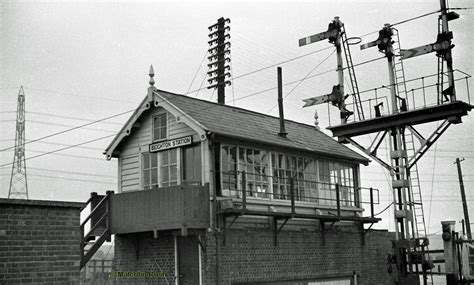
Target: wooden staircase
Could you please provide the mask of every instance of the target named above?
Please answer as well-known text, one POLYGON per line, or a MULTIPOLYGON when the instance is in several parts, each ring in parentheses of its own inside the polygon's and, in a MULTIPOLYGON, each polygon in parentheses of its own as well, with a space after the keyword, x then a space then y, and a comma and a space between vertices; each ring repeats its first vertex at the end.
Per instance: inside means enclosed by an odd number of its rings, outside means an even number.
POLYGON ((81 242, 80 246, 81 252, 81 257, 80 268, 82 269, 105 241, 111 241, 110 218, 110 198, 114 191, 107 191, 105 195, 99 195, 95 192, 91 193, 91 198, 86 202, 85 210, 89 204, 91 210, 89 214, 81 224, 80 226, 81 234, 81 242), (89 225, 89 230, 86 234, 85 229, 86 225, 89 225))

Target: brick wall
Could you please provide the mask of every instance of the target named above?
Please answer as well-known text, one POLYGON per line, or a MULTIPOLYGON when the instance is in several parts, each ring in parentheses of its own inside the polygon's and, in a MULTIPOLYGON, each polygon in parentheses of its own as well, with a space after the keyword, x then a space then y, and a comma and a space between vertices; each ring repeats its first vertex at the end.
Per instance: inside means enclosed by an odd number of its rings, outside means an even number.
POLYGON ((78 284, 79 280, 80 246, 80 209, 84 204, 76 203, 49 201, 0 199, 0 284, 17 284, 21 283, 50 284, 78 284))
MULTIPOLYGON (((201 232, 201 242, 206 248, 201 254, 203 284, 222 284, 226 285, 250 282, 266 282, 292 280, 313 280, 343 276, 351 276, 355 270, 358 277, 359 284, 391 284, 390 277, 387 272, 387 254, 390 249, 392 236, 386 231, 369 231, 365 238, 365 246, 362 246, 360 234, 355 226, 335 226, 326 232, 326 240, 324 246, 320 231, 303 229, 295 230, 290 225, 289 230, 284 228, 278 235, 278 245, 274 246, 273 231, 268 228, 238 229, 231 229, 226 231, 226 245, 222 244, 222 232, 217 235, 218 247, 214 233, 201 232), (216 270, 219 270, 219 283, 216 279, 216 270), (219 254, 219 263, 216 267, 217 250, 219 254)), ((162 232, 156 240, 151 233, 145 233, 122 235, 115 235, 115 271, 150 272, 159 270, 154 262, 156 261, 168 276, 174 275, 174 264, 175 260, 173 235, 169 232, 162 232)), ((132 278, 118 278, 125 284, 144 284, 148 281, 151 285, 151 280, 132 278)), ((170 284, 162 278, 156 284, 170 284)), ((167 279, 172 281, 172 276, 167 279)))
POLYGON ((145 233, 140 233, 115 235, 115 258, 113 268, 115 274, 141 273, 143 272, 156 274, 158 275, 147 278, 142 278, 138 276, 118 276, 115 278, 117 283, 126 284, 175 284, 168 282, 172 281, 175 274, 175 249, 174 236, 169 232, 160 232, 157 238, 154 238, 153 233, 149 232, 145 233), (166 278, 162 275, 165 274, 166 278))
POLYGON ((324 246, 320 232, 310 231, 281 231, 278 236, 278 245, 274 247, 274 240, 273 231, 266 229, 242 229, 228 230, 226 234, 226 244, 222 246, 222 235, 218 235, 219 266, 218 264, 219 282, 216 282, 216 241, 214 235, 208 235, 206 251, 203 269, 203 284, 236 284, 250 282, 266 282, 292 280, 315 280, 343 276, 350 276, 355 271, 358 276, 359 284, 391 284, 390 277, 387 272, 387 255, 391 246, 391 235, 386 231, 369 231, 365 238, 365 246, 362 246, 360 235, 355 227, 336 227, 326 233, 326 240, 324 246))

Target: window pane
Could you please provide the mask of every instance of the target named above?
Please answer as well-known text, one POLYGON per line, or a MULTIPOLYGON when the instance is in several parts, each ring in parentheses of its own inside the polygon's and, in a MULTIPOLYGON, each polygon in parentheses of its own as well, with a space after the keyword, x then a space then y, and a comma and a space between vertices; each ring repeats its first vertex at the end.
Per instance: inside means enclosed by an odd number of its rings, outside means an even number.
POLYGON ((236 147, 230 147, 229 150, 230 155, 229 160, 229 162, 234 163, 236 163, 236 147))
POLYGON ((177 150, 176 148, 169 151, 169 164, 176 164, 177 162, 177 150))
POLYGON ((253 158, 254 162, 255 165, 259 165, 261 164, 260 151, 258 150, 254 150, 254 154, 253 158))
POLYGON ((146 169, 150 168, 150 154, 146 153, 144 153, 143 156, 143 165, 144 169, 146 169))
POLYGON ((222 162, 227 162, 229 161, 228 152, 229 154, 228 147, 229 146, 222 146, 221 154, 221 158, 222 162))
POLYGON ((242 166, 243 165, 246 163, 245 156, 246 156, 245 152, 245 148, 241 147, 239 149, 239 162, 242 166))
POLYGON ((174 166, 170 166, 170 181, 177 181, 177 167, 175 164, 174 166))
POLYGON ((161 114, 153 118, 153 139, 156 140, 164 139, 166 138, 167 128, 167 123, 166 114, 161 114))
POLYGON ((151 167, 157 167, 157 153, 152 153, 154 154, 150 154, 151 160, 151 167))
POLYGON ((161 181, 159 182, 164 183, 169 181, 169 168, 167 167, 161 167, 160 179, 161 181))
POLYGON ((155 168, 156 169, 152 169, 151 172, 151 184, 155 185, 158 184, 157 169, 155 168))
POLYGON ((166 165, 168 165, 169 157, 168 159, 169 154, 168 151, 162 151, 164 152, 160 152, 161 156, 161 166, 166 165))
POLYGON ((145 186, 150 184, 150 170, 144 170, 143 173, 143 185, 145 186))

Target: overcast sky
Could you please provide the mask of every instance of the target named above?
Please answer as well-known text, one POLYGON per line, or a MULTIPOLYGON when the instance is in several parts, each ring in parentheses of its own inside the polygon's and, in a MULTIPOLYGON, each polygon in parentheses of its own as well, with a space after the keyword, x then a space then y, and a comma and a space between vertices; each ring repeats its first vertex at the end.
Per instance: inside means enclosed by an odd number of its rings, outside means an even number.
MULTIPOLYGON (((19 87, 24 86, 27 112, 26 139, 30 140, 136 108, 146 93, 149 65, 154 64, 156 88, 214 101, 217 96, 210 91, 189 92, 206 86, 207 60, 201 63, 208 48, 208 27, 220 17, 231 18, 231 41, 232 73, 234 77, 293 58, 313 52, 314 54, 282 64, 284 84, 321 73, 302 82, 285 85, 285 118, 313 125, 314 109, 318 109, 322 130, 329 125, 326 105, 302 109, 302 99, 329 93, 338 80, 335 71, 336 61, 331 45, 324 41, 299 48, 297 39, 326 30, 334 16, 340 16, 350 37, 371 34, 362 38, 363 43, 377 39, 376 32, 386 23, 394 23, 438 10, 440 2, 434 1, 344 1, 225 3, 106 2, 98 3, 83 2, 71 3, 1 1, 0 9, 0 149, 14 146, 16 100, 19 87)), ((440 230, 440 220, 449 218, 458 221, 463 217, 456 168, 453 162, 456 157, 464 157, 463 170, 470 212, 474 216, 474 120, 472 115, 464 118, 464 124, 451 126, 439 141, 422 159, 419 164, 426 218, 432 234, 440 230)), ((117 161, 106 161, 102 153, 112 138, 106 138, 96 142, 27 161, 30 199, 85 201, 91 191, 102 192, 116 189, 117 161)), ((234 79, 234 84, 226 89, 229 104, 277 116, 275 90, 248 97, 244 97, 276 86, 276 67, 234 79)), ((129 114, 27 145, 27 157, 114 134, 128 118, 129 114)), ((469 74, 473 74, 472 44, 474 40, 472 10, 457 10, 462 18, 449 23, 454 35, 454 67, 469 74)), ((437 14, 398 25, 402 47, 409 48, 435 42, 437 32, 437 14)), ((375 161, 369 167, 362 167, 362 186, 380 188, 381 201, 376 210, 382 210, 392 201, 387 175, 375 161)), ((388 84, 387 65, 383 59, 356 68, 360 91, 388 84)), ((431 54, 405 61, 406 77, 411 79, 436 73, 436 56, 431 54)), ((353 62, 357 63, 381 57, 376 48, 360 51, 358 46, 352 46, 353 62)), ((11 167, 0 167, 0 197, 7 197, 11 167)), ((385 220, 378 227, 393 229, 392 213, 387 211, 380 216, 385 220)), ((0 165, 12 162, 13 150, 0 151, 0 165)), ((458 99, 467 100, 465 82, 458 81, 458 99)), ((450 1, 450 7, 471 7, 470 1, 450 1)), ((431 126, 420 128, 428 134, 431 126)), ((336 109, 331 107, 332 116, 337 115, 336 109)), ((425 96, 436 96, 432 91, 425 96)))

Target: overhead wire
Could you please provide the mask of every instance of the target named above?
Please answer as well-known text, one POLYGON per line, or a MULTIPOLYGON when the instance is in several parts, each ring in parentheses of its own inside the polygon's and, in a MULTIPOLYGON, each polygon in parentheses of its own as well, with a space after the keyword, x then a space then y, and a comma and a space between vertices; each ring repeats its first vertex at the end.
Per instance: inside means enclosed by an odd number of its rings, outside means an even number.
POLYGON ((32 174, 28 174, 28 178, 30 178, 30 176, 35 177, 39 177, 51 179, 58 179, 62 180, 71 181, 85 182, 94 183, 111 185, 115 185, 117 183, 112 181, 108 182, 101 180, 82 179, 76 178, 66 177, 68 178, 58 176, 50 175, 32 174))
MULTIPOLYGON (((77 158, 82 159, 95 160, 99 161, 108 162, 105 158, 100 158, 88 156, 77 155, 60 153, 49 153, 52 155, 67 157, 77 158)), ((46 153, 46 151, 35 150, 27 149, 26 152, 41 153, 46 153)))
POLYGON ((391 27, 402 24, 415 20, 431 15, 437 13, 441 12, 441 10, 438 10, 434 11, 417 16, 407 19, 388 25, 391 27))
POLYGON ((395 202, 391 202, 390 204, 386 206, 383 210, 373 215, 373 216, 377 216, 383 213, 390 208, 390 205, 391 207, 394 203, 395 202))
MULTIPOLYGON (((258 69, 250 72, 245 73, 240 75, 234 76, 234 80, 237 79, 253 74, 257 73, 264 70, 289 62, 303 57, 320 52, 333 48, 332 46, 330 47, 318 50, 299 56, 292 58, 267 66, 258 69)), ((202 88, 202 83, 201 85, 198 89, 190 91, 184 94, 185 95, 199 91, 208 88, 202 88)))
MULTIPOLYGON (((96 120, 93 119, 80 117, 68 116, 55 114, 45 113, 33 111, 25 111, 26 114, 30 114, 39 115, 45 116, 58 118, 75 120, 86 121, 91 122, 96 120)), ((124 124, 116 122, 111 122, 103 121, 105 122, 100 122, 104 124, 117 125, 121 126, 124 124)))
MULTIPOLYGON (((93 124, 104 121, 130 113, 135 111, 138 109, 135 109, 131 110, 120 113, 110 116, 101 119, 88 123, 74 127, 69 129, 54 133, 38 138, 25 142, 25 144, 28 144, 51 137, 66 133, 75 130, 80 129, 93 124)), ((5 148, 0 150, 0 152, 1 152, 15 148, 15 145, 11 147, 5 148)))
MULTIPOLYGON (((35 123, 40 124, 53 126, 66 127, 71 128, 76 126, 73 125, 65 124, 49 122, 34 120, 27 120, 28 123, 35 123)), ((103 132, 116 133, 116 131, 106 129, 96 128, 90 128, 84 127, 80 129, 95 131, 99 131, 103 132)), ((15 121, 14 119, 13 121, 15 121)))
POLYGON ((116 179, 117 177, 118 176, 107 175, 103 174, 91 173, 75 171, 70 171, 55 169, 50 169, 34 167, 29 166, 28 169, 28 170, 32 170, 41 171, 58 173, 69 174, 85 176, 89 176, 107 178, 112 178, 116 179))
MULTIPOLYGON (((311 74, 312 73, 326 61, 335 53, 336 49, 334 49, 330 54, 319 63, 312 69, 308 72, 306 76, 300 80, 298 82, 283 98, 284 99, 288 97, 302 82, 308 78, 311 74)), ((267 111, 266 114, 270 113, 278 104, 275 104, 272 108, 267 111)))
POLYGON ((198 69, 197 69, 195 74, 194 75, 192 80, 186 92, 186 93, 189 92, 189 91, 197 76, 202 67, 203 64, 205 60, 207 55, 208 55, 209 51, 206 51, 203 57, 198 69))
MULTIPOLYGON (((116 134, 111 134, 113 135, 110 135, 98 138, 84 142, 69 146, 51 151, 48 151, 42 154, 40 154, 33 156, 25 158, 25 161, 40 157, 47 155, 65 150, 79 146, 94 142, 108 138, 113 137, 111 136, 116 136, 116 134)), ((12 163, 8 163, 0 165, 0 168, 2 168, 6 166, 9 166, 13 164, 13 161, 12 163)))
POLYGON ((317 53, 334 48, 332 46, 325 48, 321 49, 295 57, 267 66, 239 75, 234 77, 234 79, 238 79, 242 77, 246 76, 265 70, 273 67, 277 67, 279 65, 287 63, 304 57, 317 53))
POLYGON ((86 96, 74 93, 62 92, 60 92, 52 90, 33 88, 27 86, 23 86, 25 90, 25 93, 29 90, 42 92, 61 95, 66 95, 76 97, 92 99, 97 100, 113 101, 117 102, 128 103, 134 103, 134 102, 126 100, 114 99, 105 97, 93 96, 86 96))

